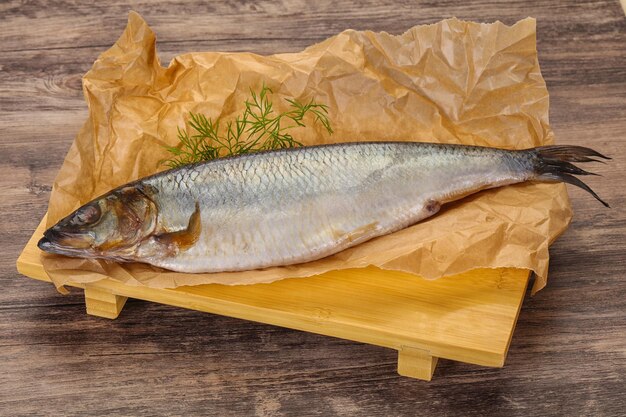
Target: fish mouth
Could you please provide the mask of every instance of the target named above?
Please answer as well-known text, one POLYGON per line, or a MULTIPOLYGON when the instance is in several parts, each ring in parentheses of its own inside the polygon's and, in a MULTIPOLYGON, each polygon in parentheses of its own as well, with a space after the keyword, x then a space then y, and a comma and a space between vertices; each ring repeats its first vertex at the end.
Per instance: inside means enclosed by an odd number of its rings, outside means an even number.
POLYGON ((84 257, 90 253, 83 248, 78 248, 64 245, 58 242, 64 238, 64 235, 52 229, 50 229, 45 232, 43 237, 39 241, 37 245, 40 250, 50 253, 74 257, 84 257))

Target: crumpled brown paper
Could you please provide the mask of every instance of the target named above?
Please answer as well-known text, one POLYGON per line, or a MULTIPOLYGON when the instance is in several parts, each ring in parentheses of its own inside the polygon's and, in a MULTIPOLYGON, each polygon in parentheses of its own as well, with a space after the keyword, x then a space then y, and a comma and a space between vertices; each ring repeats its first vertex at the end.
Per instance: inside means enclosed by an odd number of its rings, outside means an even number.
MULTIPOLYGON (((240 113, 251 88, 258 90, 263 82, 273 90, 273 100, 278 107, 287 104, 283 98, 312 99, 327 104, 335 133, 330 136, 319 126, 300 128, 293 135, 306 144, 354 141, 427 141, 484 145, 518 149, 553 143, 553 135, 548 123, 548 93, 537 62, 535 20, 527 18, 510 27, 501 23, 481 24, 449 19, 433 25, 416 26, 401 35, 347 30, 301 52, 263 56, 247 53, 186 53, 175 58, 166 69, 161 66, 156 51, 154 33, 139 15, 131 12, 126 30, 112 48, 102 54, 83 78, 84 92, 90 115, 71 148, 53 186, 48 215, 48 227, 93 198, 117 186, 158 171, 157 162, 168 155, 162 145, 177 145, 176 128, 183 127, 190 111, 227 119, 240 113)), ((129 284, 163 288, 211 283, 247 284, 320 274, 333 269, 360 268, 369 265, 414 273, 432 279, 477 268, 515 267, 536 271, 535 292, 545 286, 548 267, 548 245, 566 229, 572 215, 564 184, 523 184, 485 191, 448 205, 436 216, 404 230, 365 243, 324 259, 304 264, 235 273, 193 274, 175 273, 139 263, 123 264, 50 255, 42 256, 45 269, 58 287, 68 282, 88 282, 110 277, 129 284)))

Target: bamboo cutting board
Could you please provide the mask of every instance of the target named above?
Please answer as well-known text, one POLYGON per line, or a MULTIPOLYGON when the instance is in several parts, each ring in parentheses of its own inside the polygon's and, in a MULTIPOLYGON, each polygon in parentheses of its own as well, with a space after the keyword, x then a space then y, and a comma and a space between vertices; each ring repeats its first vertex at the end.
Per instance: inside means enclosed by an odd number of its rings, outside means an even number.
MULTIPOLYGON (((438 357, 487 366, 503 366, 529 277, 529 271, 512 269, 482 269, 429 282, 412 274, 369 268, 335 271, 308 278, 287 279, 268 284, 229 286, 216 284, 170 289, 158 289, 125 285, 110 279, 90 284, 69 284, 85 290, 87 314, 113 319, 117 317, 128 297, 311 332, 395 349, 399 351, 398 372, 402 375, 427 380, 431 380, 438 357)), ((41 263, 37 243, 44 233, 45 217, 16 261, 19 273, 40 280, 49 281, 41 263)))

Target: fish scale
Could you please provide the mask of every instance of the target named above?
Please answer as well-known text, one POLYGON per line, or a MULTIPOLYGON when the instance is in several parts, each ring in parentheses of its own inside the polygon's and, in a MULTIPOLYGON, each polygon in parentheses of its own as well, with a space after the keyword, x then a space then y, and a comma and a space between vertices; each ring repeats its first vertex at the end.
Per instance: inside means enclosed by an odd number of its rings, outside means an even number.
MULTIPOLYGON (((463 181, 455 177, 467 175, 468 166, 480 174, 481 181, 472 180, 472 184, 481 187, 504 175, 509 177, 509 182, 520 182, 526 177, 512 172, 506 164, 489 166, 487 154, 477 149, 466 149, 464 163, 459 167, 460 154, 446 157, 449 147, 406 143, 376 143, 304 148, 250 155, 218 161, 193 168, 208 173, 190 194, 182 187, 167 189, 152 197, 159 207, 159 213, 179 213, 178 219, 167 221, 167 229, 184 229, 193 211, 194 200, 199 202, 203 229, 195 245, 171 258, 155 259, 152 263, 166 268, 190 272, 230 271, 261 268, 279 264, 302 262, 320 258, 378 235, 397 230, 433 214, 424 208, 429 201, 445 202, 449 197, 467 191, 463 181), (437 172, 438 181, 423 181, 430 172, 437 172), (220 194, 229 195, 228 201, 215 197, 220 194), (177 211, 183 201, 188 211, 177 211), (246 231, 254 229, 259 231, 253 235, 246 231)), ((163 188, 163 183, 158 176, 145 182, 157 188, 163 188)))

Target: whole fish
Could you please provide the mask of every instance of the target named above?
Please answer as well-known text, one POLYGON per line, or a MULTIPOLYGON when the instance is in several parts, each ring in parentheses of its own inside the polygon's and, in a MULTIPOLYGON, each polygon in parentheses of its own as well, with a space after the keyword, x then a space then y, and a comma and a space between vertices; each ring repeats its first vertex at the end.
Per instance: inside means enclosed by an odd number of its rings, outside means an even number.
POLYGON ((547 146, 518 151, 471 146, 405 142, 359 142, 284 149, 224 158, 165 171, 121 186, 84 205, 46 231, 38 246, 44 251, 71 256, 143 262, 171 270, 191 273, 247 270, 313 261, 382 235, 405 228, 437 213, 441 205, 484 189, 529 181, 566 182, 583 188, 608 207, 590 188, 573 175, 591 174, 569 163, 597 161, 591 157, 610 159, 589 148, 574 146, 547 146))

